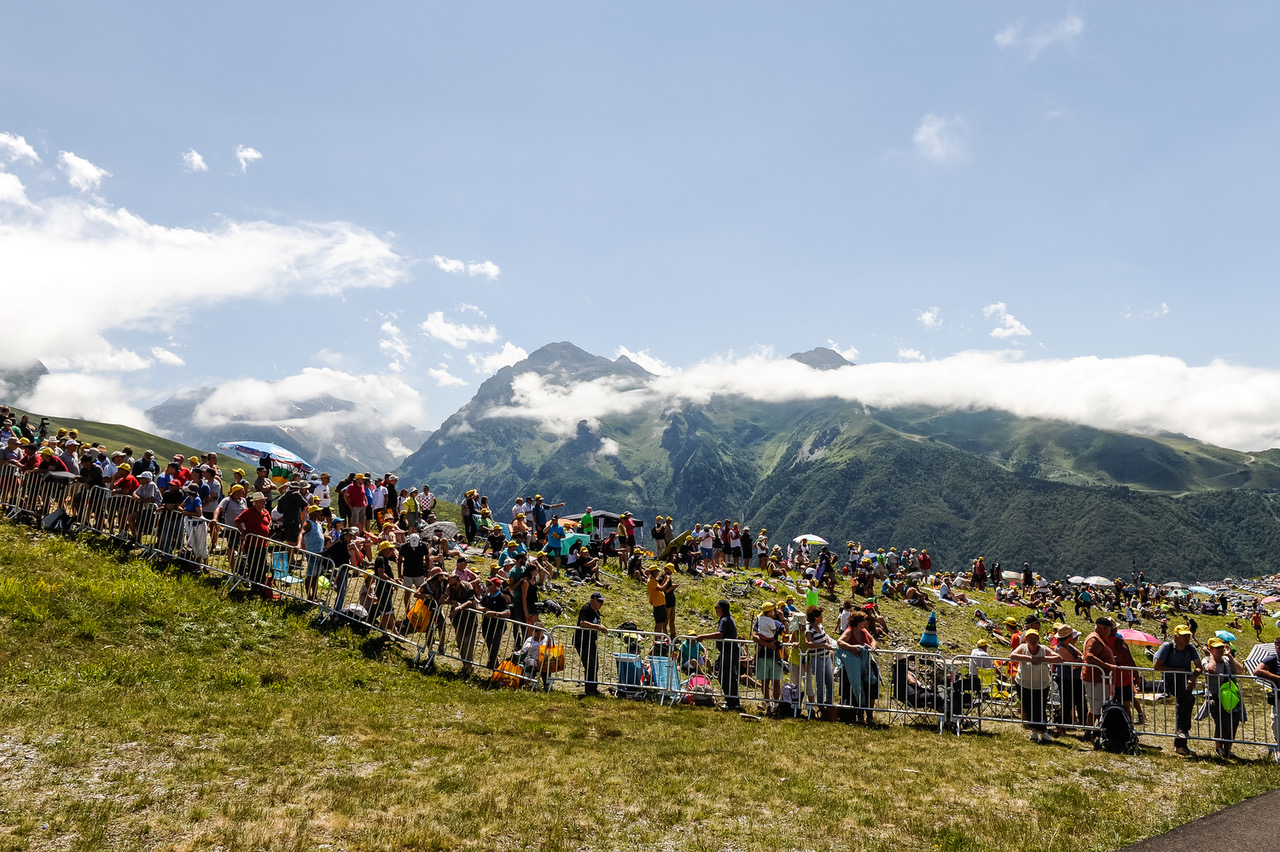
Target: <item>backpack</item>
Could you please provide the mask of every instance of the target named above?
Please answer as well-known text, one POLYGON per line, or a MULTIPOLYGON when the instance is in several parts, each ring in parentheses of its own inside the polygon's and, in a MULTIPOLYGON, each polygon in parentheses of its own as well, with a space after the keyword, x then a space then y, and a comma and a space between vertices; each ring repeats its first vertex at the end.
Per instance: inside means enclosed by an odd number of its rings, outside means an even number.
POLYGON ((1113 700, 1108 700, 1103 706, 1098 724, 1099 738, 1095 747, 1115 754, 1137 754, 1139 741, 1130 716, 1123 705, 1113 700))
POLYGON ((799 699, 797 690, 794 684, 787 682, 782 686, 779 701, 774 710, 774 715, 779 718, 791 717, 796 714, 796 708, 799 699))
POLYGON ((714 707, 716 703, 714 689, 710 681, 706 676, 699 674, 694 674, 687 681, 683 698, 683 703, 698 706, 710 706, 714 707))

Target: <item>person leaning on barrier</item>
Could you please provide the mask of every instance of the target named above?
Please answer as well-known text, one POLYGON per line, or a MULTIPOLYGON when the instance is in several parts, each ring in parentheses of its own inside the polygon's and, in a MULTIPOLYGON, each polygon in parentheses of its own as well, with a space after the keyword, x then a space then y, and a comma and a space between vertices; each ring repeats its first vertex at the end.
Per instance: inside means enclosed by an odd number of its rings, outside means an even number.
POLYGON ((1100 719, 1102 708, 1108 696, 1107 680, 1115 671, 1115 654, 1110 640, 1115 628, 1115 621, 1105 615, 1095 620, 1095 630, 1086 638, 1083 648, 1083 654, 1085 666, 1081 676, 1084 688, 1087 710, 1087 724, 1094 727, 1100 719))
POLYGON ((1193 643, 1190 629, 1185 624, 1174 627, 1174 639, 1163 643, 1155 654, 1153 666, 1155 671, 1164 673, 1164 692, 1175 699, 1176 709, 1174 749, 1177 754, 1189 757, 1192 753, 1187 746, 1194 708, 1194 689, 1196 680, 1202 671, 1200 655, 1193 643))
POLYGON ((1271 689, 1266 698, 1272 709, 1272 724, 1273 742, 1270 751, 1273 760, 1280 763, 1280 635, 1275 638, 1273 649, 1264 656, 1251 674, 1270 685, 1271 689))
POLYGON ((1233 649, 1225 642, 1215 636, 1207 641, 1208 653, 1201 662, 1205 680, 1204 694, 1206 699, 1196 719, 1211 718, 1214 726, 1215 753, 1220 757, 1230 757, 1233 743, 1239 723, 1245 719, 1245 705, 1234 676, 1244 673, 1243 665, 1235 658, 1233 649))
POLYGON ((481 631, 488 653, 487 667, 493 671, 497 668, 502 639, 506 629, 506 619, 510 613, 510 598, 504 587, 502 579, 495 576, 486 580, 486 590, 479 604, 482 622, 481 631))
POLYGON ((574 646, 584 666, 584 697, 599 696, 598 677, 598 659, 597 646, 598 634, 608 630, 602 624, 600 612, 605 600, 601 592, 593 592, 590 597, 588 603, 583 606, 578 614, 577 629, 574 634, 574 646))
POLYGON ((1039 629, 1029 628, 1022 635, 1022 643, 1010 652, 1010 660, 1019 663, 1015 680, 1024 718, 1031 730, 1030 738, 1032 742, 1045 743, 1052 741, 1046 723, 1046 707, 1052 681, 1052 675, 1049 664, 1063 661, 1058 654, 1041 643, 1039 629))
POLYGON ((737 626, 731 614, 729 601, 722 599, 715 606, 715 612, 718 619, 718 629, 714 632, 702 634, 695 637, 698 641, 715 640, 717 652, 716 670, 725 702, 724 710, 741 711, 738 689, 740 672, 740 647, 737 642, 738 636, 737 626))
MULTIPOLYGON (((271 519, 266 496, 259 492, 254 492, 250 499, 250 507, 239 514, 234 523, 235 528, 240 531, 242 537, 251 535, 266 538, 270 529, 271 519)), ((265 584, 266 551, 259 541, 250 546, 244 548, 246 563, 242 573, 260 592, 264 597, 270 597, 270 590, 265 584)), ((176 489, 176 479, 174 483, 176 489)))

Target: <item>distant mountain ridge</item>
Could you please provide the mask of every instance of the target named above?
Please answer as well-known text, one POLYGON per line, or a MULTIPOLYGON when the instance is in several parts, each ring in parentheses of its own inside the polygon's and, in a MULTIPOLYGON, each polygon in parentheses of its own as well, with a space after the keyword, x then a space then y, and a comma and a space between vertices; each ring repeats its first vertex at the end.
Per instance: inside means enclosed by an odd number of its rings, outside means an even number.
MULTIPOLYGON (((627 508, 647 519, 671 513, 680 526, 726 518, 768 528, 775 542, 806 532, 882 545, 926 546, 954 569, 978 554, 1010 564, 1032 561, 1050 572, 1112 573, 1136 564, 1153 576, 1188 576, 1216 563, 1233 576, 1272 570, 1280 538, 1280 497, 1280 451, 1245 454, 1170 435, 1137 436, 1059 422, 1028 419, 997 411, 946 411, 921 407, 877 411, 836 399, 761 404, 720 395, 703 404, 683 403, 669 411, 646 409, 579 423, 571 435, 556 434, 532 419, 501 414, 517 404, 515 385, 531 372, 546 386, 559 388, 606 379, 621 388, 639 387, 654 377, 629 359, 608 360, 562 341, 545 346, 485 381, 471 400, 443 423, 402 465, 406 477, 451 498, 474 486, 500 506, 536 491, 577 511, 587 504, 616 511, 627 508)), ((817 370, 853 366, 841 354, 820 347, 791 357, 817 370)))
POLYGON ((285 424, 271 425, 235 418, 216 426, 200 425, 195 413, 199 400, 213 392, 209 387, 174 395, 146 412, 156 427, 168 436, 196 446, 216 447, 218 443, 230 441, 263 441, 275 443, 301 456, 318 469, 330 471, 340 478, 348 472, 387 472, 400 466, 408 450, 420 446, 427 434, 408 426, 388 428, 384 418, 375 410, 359 411, 355 403, 326 394, 291 404, 284 420, 307 420, 314 424, 311 428, 285 424))

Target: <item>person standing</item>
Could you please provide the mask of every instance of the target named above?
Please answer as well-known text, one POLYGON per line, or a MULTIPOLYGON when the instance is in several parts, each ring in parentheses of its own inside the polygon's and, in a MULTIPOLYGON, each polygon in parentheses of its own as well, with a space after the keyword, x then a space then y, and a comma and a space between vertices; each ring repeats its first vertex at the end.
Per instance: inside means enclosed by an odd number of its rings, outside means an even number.
POLYGON ((581 609, 578 615, 577 628, 574 635, 574 646, 584 666, 584 697, 593 697, 600 695, 597 677, 598 659, 597 647, 598 633, 608 632, 602 623, 600 612, 605 600, 601 592, 593 592, 588 601, 581 609))
POLYGON ((1243 674, 1244 669, 1227 643, 1215 636, 1207 641, 1208 654, 1200 661, 1205 678, 1204 693, 1206 699, 1198 718, 1211 717, 1213 724, 1216 756, 1224 758, 1230 757, 1238 725, 1245 717, 1244 705, 1235 676, 1243 674))
POLYGON ((654 623, 654 633, 665 632, 667 620, 666 597, 662 588, 662 569, 656 566, 649 568, 647 583, 647 590, 649 602, 652 608, 654 623))
POLYGON ((1280 636, 1276 636, 1273 649, 1266 654, 1254 670, 1253 675, 1271 685, 1271 694, 1269 698, 1272 708, 1272 720, 1273 744, 1271 748, 1271 756, 1274 761, 1280 762, 1280 636))
POLYGON ((1062 661, 1058 654, 1041 644, 1039 630, 1032 628, 1023 632, 1021 644, 1010 652, 1010 660, 1018 663, 1018 671, 1015 679, 1020 702, 1024 709, 1023 714, 1031 729, 1030 741, 1040 743, 1051 742, 1045 718, 1047 700, 1052 681, 1049 664, 1062 661))
MULTIPOLYGON (((805 691, 807 702, 824 707, 833 706, 834 675, 833 662, 835 644, 822 625, 823 611, 820 607, 810 605, 806 611, 805 643, 808 651, 808 657, 805 674, 806 687, 805 691)), ((810 719, 813 714, 810 707, 810 719)))
POLYGON ((1193 692, 1197 678, 1202 672, 1201 656, 1192 642, 1191 630, 1184 625, 1179 625, 1174 628, 1173 640, 1163 643, 1155 654, 1153 667, 1155 671, 1163 673, 1165 694, 1175 697, 1175 731, 1174 748, 1176 753, 1182 756, 1192 756, 1188 746, 1188 741, 1194 708, 1193 692))
POLYGON ((740 711, 741 707, 738 690, 740 666, 740 647, 738 643, 738 632, 736 623, 732 617, 728 600, 721 599, 715 606, 715 612, 719 620, 716 632, 697 635, 698 641, 715 640, 718 657, 716 667, 726 710, 740 711))
POLYGON ((368 521, 368 496, 365 489, 364 474, 356 474, 350 484, 341 492, 348 510, 350 525, 356 527, 362 536, 366 530, 368 521))
POLYGON ((1087 712, 1087 724, 1094 727, 1100 719, 1102 708, 1108 696, 1108 678, 1115 672, 1116 664, 1111 638, 1115 630, 1115 622, 1109 616, 1102 616, 1095 620, 1095 630, 1086 638, 1083 649, 1085 667, 1082 673, 1082 680, 1085 693, 1087 712))

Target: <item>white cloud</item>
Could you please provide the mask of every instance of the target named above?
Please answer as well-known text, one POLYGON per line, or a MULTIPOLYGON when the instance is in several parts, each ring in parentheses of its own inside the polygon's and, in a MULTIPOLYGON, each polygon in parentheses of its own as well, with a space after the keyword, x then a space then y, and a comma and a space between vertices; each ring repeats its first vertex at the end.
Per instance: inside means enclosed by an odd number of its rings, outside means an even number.
POLYGON ((921 324, 930 329, 942 326, 943 322, 940 316, 940 311, 938 307, 934 306, 926 310, 918 312, 917 316, 921 324))
POLYGON ((4 172, 0 172, 0 203, 9 204, 21 207, 28 207, 32 206, 26 195, 25 188, 18 176, 4 172))
POLYGON ((53 416, 94 419, 111 423, 121 423, 148 431, 155 431, 142 407, 134 403, 136 389, 117 378, 95 374, 63 372, 42 376, 33 392, 20 401, 25 408, 53 416))
POLYGON ((247 172, 248 165, 262 158, 262 153, 251 147, 238 145, 235 151, 235 154, 243 173, 247 172))
POLYGON ((1135 318, 1144 319, 1153 319, 1168 315, 1170 311, 1169 304, 1162 302, 1158 308, 1150 309, 1145 309, 1137 312, 1127 311, 1123 313, 1124 319, 1131 319, 1135 318))
POLYGON ((458 306, 458 310, 461 312, 471 312, 476 314, 482 318, 486 318, 487 316, 486 312, 476 305, 467 303, 463 303, 458 306))
POLYGON ((1007 26, 994 36, 995 43, 1003 48, 1021 48, 1026 50, 1028 58, 1033 60, 1044 50, 1058 43, 1070 44, 1084 32, 1084 21, 1073 13, 1059 21, 1043 25, 1030 32, 1026 30, 1025 21, 1021 19, 1007 26))
POLYGON ((1004 351, 968 351, 944 359, 921 362, 883 362, 819 371, 766 350, 742 358, 718 357, 636 386, 617 380, 599 380, 567 386, 551 384, 532 371, 515 375, 513 404, 485 411, 481 416, 532 419, 554 434, 572 435, 581 419, 597 427, 601 417, 640 410, 666 410, 688 402, 702 404, 721 394, 766 403, 835 398, 881 408, 924 404, 955 410, 999 409, 1021 416, 1060 420, 1126 432, 1177 431, 1220 446, 1251 450, 1280 445, 1280 370, 1243 367, 1217 361, 1198 367, 1164 355, 1108 359, 1087 357, 1064 360, 1025 360, 1020 353, 1004 351))
POLYGON ((451 323, 445 319, 442 310, 430 313, 420 328, 429 335, 456 348, 463 348, 472 343, 494 343, 498 337, 498 332, 495 326, 482 327, 451 323))
POLYGON ((665 375, 675 372, 676 368, 671 367, 659 359, 651 355, 648 349, 634 352, 623 346, 618 346, 614 354, 615 359, 621 356, 625 356, 647 371, 656 375, 665 375))
POLYGON ((377 408, 385 417, 385 425, 414 424, 426 421, 424 401, 420 393, 398 377, 383 375, 357 375, 329 368, 304 368, 301 373, 271 382, 247 378, 224 381, 197 405, 193 419, 200 426, 218 426, 233 419, 279 426, 307 428, 321 433, 334 432, 346 424, 359 423, 367 427, 370 408, 377 408), (293 406, 298 402, 311 400, 326 394, 355 403, 355 410, 327 412, 309 417, 298 417, 293 406))
POLYGON ((167 331, 214 303, 249 297, 267 305, 292 294, 336 294, 351 288, 387 287, 405 279, 409 263, 385 241, 348 223, 336 222, 291 226, 259 221, 227 221, 210 230, 165 227, 95 199, 61 196, 41 200, 8 216, 0 233, 0 280, 21 281, 34 292, 58 292, 66 304, 93 304, 93 310, 64 312, 57 323, 12 324, 0 338, 0 364, 26 363, 36 357, 52 367, 55 362, 95 369, 94 358, 120 358, 106 339, 113 330, 154 327, 160 319, 167 331), (157 299, 155 294, 170 292, 179 285, 184 295, 180 300, 157 299))
POLYGON ((203 157, 194 149, 190 149, 182 155, 182 160, 186 171, 191 172, 204 172, 208 171, 208 167, 203 157))
POLYGON ((448 369, 446 364, 442 363, 436 368, 432 368, 427 370, 428 375, 436 382, 437 386, 443 387, 458 386, 464 386, 468 384, 466 380, 451 374, 448 369))
POLYGON ((447 258, 440 255, 433 255, 432 259, 435 265, 443 271, 450 273, 457 273, 464 272, 466 268, 466 264, 463 260, 447 258))
POLYGON ((342 353, 326 348, 322 348, 314 354, 313 359, 323 365, 337 368, 342 366, 347 360, 347 356, 342 353))
MULTIPOLYGON (((465 273, 473 277, 482 276, 492 280, 497 278, 501 272, 500 268, 490 261, 474 262, 465 262, 459 259, 448 258, 440 255, 433 255, 432 262, 441 270, 448 273, 465 273)), ((473 308, 483 315, 476 306, 463 306, 473 308)))
POLYGON ((503 367, 512 365, 526 358, 528 354, 523 348, 516 346, 509 341, 504 343, 500 351, 487 356, 468 355, 468 361, 478 373, 486 375, 495 373, 503 367))
POLYGON ((28 159, 34 162, 41 162, 40 158, 33 147, 21 136, 5 132, 0 134, 0 155, 10 163, 23 159, 28 159))
POLYGON ((473 277, 480 276, 486 277, 492 280, 497 278, 500 274, 500 268, 495 264, 490 261, 468 263, 467 268, 468 274, 473 277))
POLYGON ((172 366, 185 366, 185 360, 180 356, 170 350, 157 346, 151 348, 152 355, 157 362, 172 366))
POLYGON ((617 456, 620 450, 620 444, 614 439, 606 437, 601 439, 601 447, 596 451, 598 455, 607 456, 617 456))
POLYGON ((924 361, 925 357, 920 351, 913 348, 900 347, 898 351, 898 359, 906 361, 924 361))
POLYGON ((931 162, 942 164, 958 162, 965 158, 966 152, 963 139, 967 128, 963 119, 959 115, 949 118, 930 113, 924 116, 913 137, 915 148, 920 155, 931 162))
POLYGON ((1017 336, 1027 336, 1032 333, 1027 327, 1008 312, 1005 303, 997 302, 983 307, 983 315, 989 317, 995 316, 1001 324, 990 332, 991 336, 1002 339, 1006 339, 1017 336))
POLYGON ((836 341, 828 339, 828 347, 847 360, 852 362, 858 360, 860 353, 856 347, 852 346, 842 349, 836 341))
POLYGON ((394 372, 401 372, 411 357, 410 347, 404 338, 399 327, 389 320, 381 324, 380 331, 382 336, 379 341, 379 347, 382 352, 390 357, 389 369, 394 372))
POLYGON ((71 152, 61 151, 59 155, 60 164, 67 175, 70 185, 81 192, 85 192, 91 189, 98 189, 103 178, 111 176, 111 173, 78 156, 71 152))
POLYGON ((415 451, 406 445, 398 438, 392 435, 384 440, 384 446, 390 455, 403 459, 415 451))
POLYGON ((151 360, 128 348, 118 348, 103 340, 87 340, 82 349, 72 354, 51 354, 40 359, 50 370, 64 370, 90 373, 113 372, 134 372, 146 369, 153 364, 151 360))

